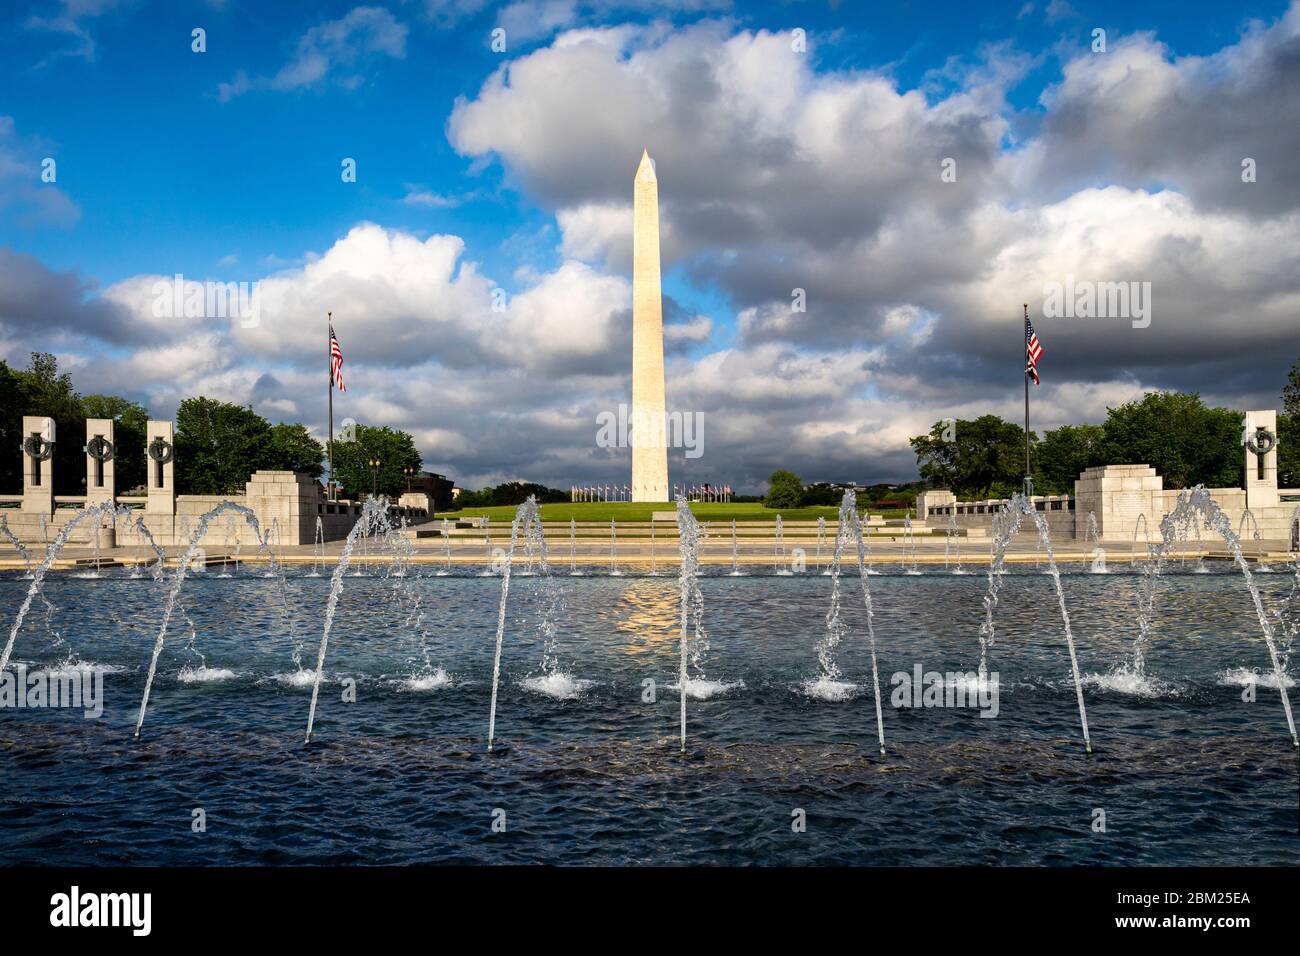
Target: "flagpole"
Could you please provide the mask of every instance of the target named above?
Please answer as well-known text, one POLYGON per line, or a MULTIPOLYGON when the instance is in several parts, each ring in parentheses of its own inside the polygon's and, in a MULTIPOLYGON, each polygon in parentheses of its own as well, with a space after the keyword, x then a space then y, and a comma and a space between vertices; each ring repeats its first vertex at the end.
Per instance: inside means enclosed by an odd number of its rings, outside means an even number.
POLYGON ((1033 491, 1030 463, 1029 412, 1029 362, 1027 331, 1028 327, 1028 305, 1024 303, 1024 312, 1025 328, 1022 332, 1023 347, 1026 363, 1023 373, 1024 383, 1024 413, 1025 417, 1024 432, 1025 454, 1025 466, 1023 486, 1023 493, 1027 499, 1032 499, 1033 491))
POLYGON ((327 366, 328 422, 328 433, 327 448, 329 472, 329 501, 336 501, 332 453, 333 437, 333 409, 332 404, 333 382, 333 366, 332 343, 332 311, 327 313, 327 366))

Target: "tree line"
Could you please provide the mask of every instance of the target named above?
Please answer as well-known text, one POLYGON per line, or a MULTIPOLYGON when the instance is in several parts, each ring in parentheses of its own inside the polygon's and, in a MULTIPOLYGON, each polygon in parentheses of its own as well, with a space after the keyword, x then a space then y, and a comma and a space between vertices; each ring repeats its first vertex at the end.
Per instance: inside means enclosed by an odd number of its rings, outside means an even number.
MULTIPOLYGON (((1200 484, 1210 487, 1240 487, 1243 481, 1243 413, 1233 409, 1207 406, 1195 392, 1150 392, 1140 399, 1108 409, 1104 423, 1061 426, 1039 435, 1030 431, 1030 459, 1035 491, 1040 494, 1073 494, 1075 478, 1086 468, 1110 464, 1148 464, 1162 476, 1165 487, 1179 489, 1200 484)), ((1021 490, 1024 467, 1024 427, 992 414, 973 419, 937 421, 929 433, 910 439, 920 475, 929 486, 946 488, 965 499, 1005 498, 1021 490)), ((1277 428, 1279 487, 1300 487, 1300 360, 1290 371, 1277 428)))
MULTIPOLYGON (((28 368, 19 371, 0 361, 0 488, 19 490, 23 480, 23 461, 16 451, 22 444, 22 416, 47 416, 55 419, 54 494, 74 496, 85 493, 85 424, 88 417, 114 420, 115 477, 118 494, 144 493, 146 470, 145 436, 149 412, 137 402, 114 395, 80 395, 68 373, 59 371, 56 357, 47 353, 33 353, 28 368)), ((321 478, 327 449, 301 423, 272 423, 249 407, 200 396, 185 399, 178 407, 175 425, 175 481, 177 494, 226 495, 243 494, 248 477, 257 470, 293 470, 321 478)), ((406 469, 419 470, 422 459, 409 432, 359 424, 346 440, 334 440, 335 475, 345 497, 360 498, 374 490, 395 497, 406 489, 406 469), (371 460, 379 460, 379 469, 371 469, 371 460)))

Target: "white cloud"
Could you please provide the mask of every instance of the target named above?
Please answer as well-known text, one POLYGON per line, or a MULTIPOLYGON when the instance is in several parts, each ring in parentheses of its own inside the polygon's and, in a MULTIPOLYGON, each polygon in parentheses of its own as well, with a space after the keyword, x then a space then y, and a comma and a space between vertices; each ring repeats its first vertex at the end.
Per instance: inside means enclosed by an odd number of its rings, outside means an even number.
POLYGON ((267 89, 283 92, 306 89, 331 81, 347 88, 355 88, 365 80, 355 69, 366 59, 377 56, 401 59, 405 57, 408 28, 397 21, 388 10, 377 7, 356 7, 339 19, 324 22, 308 30, 298 41, 294 57, 273 75, 251 77, 244 71, 238 71, 231 81, 219 84, 217 97, 224 102, 255 89, 267 89))
POLYGON ((80 216, 80 209, 58 184, 43 181, 44 162, 47 158, 54 161, 54 171, 57 176, 58 164, 57 150, 44 143, 19 136, 12 116, 0 115, 0 214, 24 225, 50 224, 64 226, 74 223, 80 216))

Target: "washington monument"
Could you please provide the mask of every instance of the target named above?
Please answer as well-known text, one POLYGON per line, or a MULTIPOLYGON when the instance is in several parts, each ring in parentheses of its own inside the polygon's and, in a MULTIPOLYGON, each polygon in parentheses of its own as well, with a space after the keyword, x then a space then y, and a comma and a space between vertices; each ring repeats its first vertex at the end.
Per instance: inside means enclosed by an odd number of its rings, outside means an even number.
POLYGON ((632 501, 637 502, 661 502, 670 501, 665 434, 665 397, 657 178, 652 160, 645 150, 635 177, 634 186, 633 326, 631 443, 632 447, 632 501))

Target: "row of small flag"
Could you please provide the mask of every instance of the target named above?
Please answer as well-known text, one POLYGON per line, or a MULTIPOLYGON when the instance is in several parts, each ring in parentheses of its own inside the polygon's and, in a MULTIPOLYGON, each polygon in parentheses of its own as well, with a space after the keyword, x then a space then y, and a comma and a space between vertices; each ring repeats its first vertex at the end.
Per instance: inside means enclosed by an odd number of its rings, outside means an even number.
MULTIPOLYGON (((631 501, 631 490, 628 485, 608 484, 587 486, 571 486, 570 493, 572 502, 592 502, 631 501)), ((684 496, 691 500, 699 500, 723 502, 729 501, 733 493, 730 485, 705 484, 673 484, 673 498, 684 496)))

